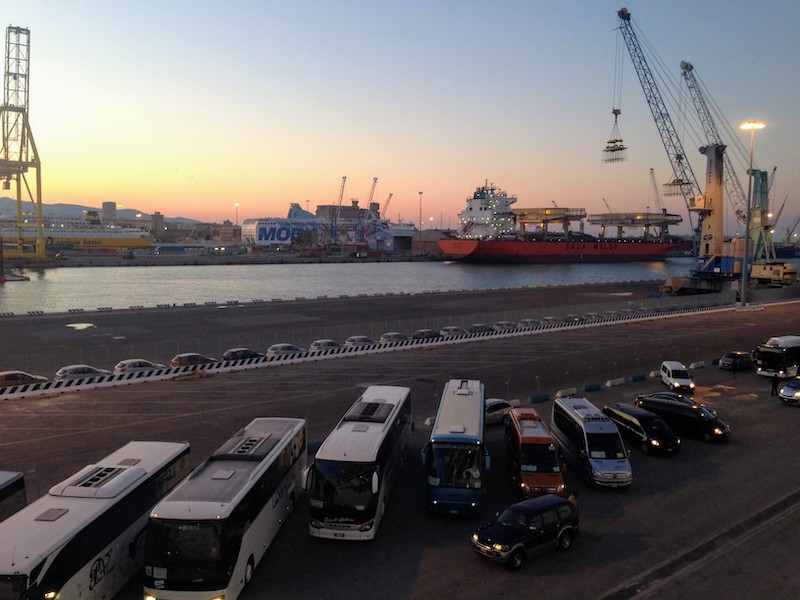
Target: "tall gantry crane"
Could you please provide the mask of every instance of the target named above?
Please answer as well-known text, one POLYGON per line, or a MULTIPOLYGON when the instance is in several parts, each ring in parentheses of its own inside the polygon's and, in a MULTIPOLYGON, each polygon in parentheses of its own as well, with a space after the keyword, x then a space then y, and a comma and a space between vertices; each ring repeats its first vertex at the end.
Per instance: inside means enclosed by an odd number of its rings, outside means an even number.
POLYGON ((24 186, 35 206, 37 229, 35 252, 36 258, 44 258, 45 252, 43 229, 41 187, 41 165, 29 121, 29 76, 30 32, 25 28, 8 26, 6 32, 4 89, 2 106, 0 106, 0 126, 2 138, 2 148, 0 148, 0 178, 3 189, 10 189, 13 181, 16 188, 17 212, 17 240, 19 251, 22 251, 23 224, 22 191, 24 186), (29 169, 35 169, 36 178, 33 194, 25 176, 29 169))

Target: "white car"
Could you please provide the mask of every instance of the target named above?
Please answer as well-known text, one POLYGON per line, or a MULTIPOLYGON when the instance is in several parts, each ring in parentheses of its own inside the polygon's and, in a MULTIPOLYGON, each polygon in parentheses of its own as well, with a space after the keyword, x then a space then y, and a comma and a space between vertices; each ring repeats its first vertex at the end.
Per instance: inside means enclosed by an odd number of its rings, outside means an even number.
POLYGON ((135 372, 141 372, 167 368, 167 365, 152 362, 144 359, 127 359, 119 362, 115 367, 113 373, 116 375, 120 375, 135 372))
POLYGON ((94 378, 112 375, 111 371, 103 369, 96 368, 92 366, 83 364, 64 366, 57 371, 54 381, 63 381, 73 379, 94 378))
POLYGON ((344 347, 356 347, 376 345, 378 342, 371 338, 367 336, 361 335, 355 335, 347 338, 344 343, 344 347))
POLYGON ((342 347, 341 344, 331 339, 318 339, 311 343, 309 347, 309 352, 318 352, 326 350, 330 350, 340 348, 342 347))
POLYGON ((384 344, 397 342, 408 341, 410 338, 406 335, 399 332, 394 331, 392 332, 386 332, 380 336, 379 343, 384 344))
POLYGON ((507 401, 503 399, 495 398, 489 398, 484 400, 485 410, 484 420, 486 425, 502 423, 504 419, 513 408, 519 405, 519 400, 515 400, 507 401))
POLYGON ((267 351, 266 355, 269 357, 307 352, 306 349, 302 348, 290 343, 278 343, 270 346, 267 351))
POLYGON ((530 318, 520 320, 517 324, 517 328, 534 328, 539 327, 543 324, 539 320, 530 318))
POLYGON ((460 327, 456 326, 446 326, 439 331, 439 335, 443 337, 449 337, 461 335, 466 335, 468 332, 464 329, 460 327))

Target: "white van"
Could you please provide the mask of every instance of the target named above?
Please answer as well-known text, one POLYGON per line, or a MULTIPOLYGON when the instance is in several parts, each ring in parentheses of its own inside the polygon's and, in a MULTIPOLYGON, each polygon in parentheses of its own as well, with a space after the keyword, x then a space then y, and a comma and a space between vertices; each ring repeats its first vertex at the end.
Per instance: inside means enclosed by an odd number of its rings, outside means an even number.
POLYGON ((551 422, 551 432, 558 443, 563 458, 572 463, 584 476, 589 485, 594 484, 609 487, 621 487, 631 485, 633 477, 627 451, 616 425, 605 415, 585 398, 570 398, 556 398, 553 406, 551 422))
POLYGON ((662 382, 673 391, 678 392, 683 392, 691 394, 695 390, 695 385, 692 380, 690 372, 682 363, 675 361, 665 361, 661 363, 660 373, 662 382))

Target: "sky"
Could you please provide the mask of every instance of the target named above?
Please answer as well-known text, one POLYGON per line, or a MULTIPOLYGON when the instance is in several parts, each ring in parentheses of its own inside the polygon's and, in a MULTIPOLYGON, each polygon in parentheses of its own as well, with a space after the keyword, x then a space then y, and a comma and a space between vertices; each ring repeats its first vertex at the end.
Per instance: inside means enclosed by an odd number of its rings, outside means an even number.
MULTIPOLYGON (((373 200, 383 205, 392 193, 387 216, 435 227, 456 227, 458 214, 475 188, 487 181, 518 197, 517 207, 562 206, 606 213, 605 201, 615 211, 655 210, 649 169, 660 183, 672 178, 671 167, 632 64, 619 36, 617 10, 628 7, 635 25, 678 81, 682 59, 690 62, 733 129, 746 155, 751 138, 737 124, 757 118, 768 126, 755 134, 754 165, 767 171, 778 166, 772 192, 773 207, 788 199, 776 233, 800 215, 800 37, 800 3, 770 0, 755 4, 741 0, 593 1, 356 0, 226 1, 29 0, 4 6, 7 24, 30 29, 30 122, 42 164, 42 202, 100 205, 106 200, 145 212, 210 221, 286 216, 291 201, 305 207, 336 203, 345 176, 344 204, 356 198, 365 207, 375 176, 378 180, 373 200), (612 164, 601 162, 602 151, 612 132, 614 105, 620 104, 619 128, 629 160, 612 164)), ((704 181, 705 161, 688 138, 683 142, 697 179, 704 181)), ((667 210, 687 216, 681 197, 663 197, 667 210)), ((677 130, 686 118, 672 114, 677 130)), ((745 160, 738 175, 746 183, 745 160)))

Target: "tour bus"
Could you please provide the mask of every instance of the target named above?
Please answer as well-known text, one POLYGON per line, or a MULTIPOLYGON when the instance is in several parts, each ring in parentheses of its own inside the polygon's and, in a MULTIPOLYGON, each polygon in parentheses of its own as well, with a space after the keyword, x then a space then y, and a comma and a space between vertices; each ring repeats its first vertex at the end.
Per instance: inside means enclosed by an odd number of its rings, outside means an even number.
POLYGON ((523 499, 549 493, 563 495, 565 487, 561 462, 555 441, 536 410, 529 407, 513 408, 509 413, 506 423, 505 438, 506 458, 513 482, 523 499))
POLYGON ((770 338, 766 343, 758 346, 756 353, 757 374, 770 377, 777 375, 781 378, 789 378, 797 376, 800 363, 800 336, 794 335, 786 335, 770 338))
POLYGON ((627 451, 616 425, 605 415, 585 398, 568 397, 555 399, 552 411, 551 431, 558 443, 561 452, 584 476, 588 484, 609 487, 619 487, 631 485, 633 477, 627 451))
POLYGON ((309 495, 309 532, 311 536, 331 539, 370 540, 374 538, 385 512, 387 503, 403 465, 412 426, 412 412, 409 388, 394 386, 370 386, 352 406, 317 450, 314 462, 304 476, 309 495))
POLYGON ((235 600, 252 577, 253 573, 285 519, 290 514, 299 489, 299 483, 306 461, 306 437, 305 420, 297 418, 268 417, 255 419, 237 433, 190 473, 186 479, 152 509, 146 532, 144 600, 215 599, 235 600))
POLYGON ((490 459, 488 451, 484 445, 484 385, 478 380, 452 379, 445 386, 429 441, 422 450, 422 457, 427 479, 427 497, 428 509, 433 513, 459 514, 470 515, 482 512, 485 501, 485 486, 484 471, 490 467, 490 459))
POLYGON ((0 521, 5 519, 25 506, 27 502, 26 497, 24 478, 22 473, 4 471, 0 471, 0 521))
POLYGON ((132 441, 95 464, 88 466, 50 489, 48 493, 0 523, 0 596, 3 600, 84 599, 108 599, 116 595, 134 575, 139 573, 143 564, 144 544, 143 535, 150 511, 160 498, 177 484, 188 471, 189 443, 132 441))

